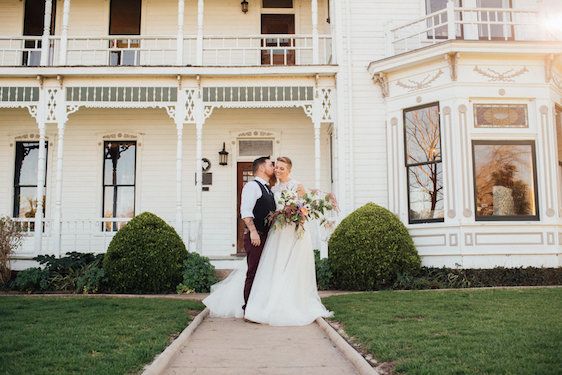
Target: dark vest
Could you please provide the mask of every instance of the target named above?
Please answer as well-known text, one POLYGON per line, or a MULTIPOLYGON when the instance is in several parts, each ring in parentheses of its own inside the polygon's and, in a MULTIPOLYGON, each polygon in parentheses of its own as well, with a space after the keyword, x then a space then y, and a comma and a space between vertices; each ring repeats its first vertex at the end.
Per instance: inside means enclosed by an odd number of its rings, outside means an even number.
POLYGON ((275 211, 276 206, 274 196, 263 184, 256 180, 254 180, 259 186, 263 195, 257 200, 253 210, 254 220, 254 224, 258 232, 264 233, 268 231, 270 226, 265 220, 270 212, 275 211))

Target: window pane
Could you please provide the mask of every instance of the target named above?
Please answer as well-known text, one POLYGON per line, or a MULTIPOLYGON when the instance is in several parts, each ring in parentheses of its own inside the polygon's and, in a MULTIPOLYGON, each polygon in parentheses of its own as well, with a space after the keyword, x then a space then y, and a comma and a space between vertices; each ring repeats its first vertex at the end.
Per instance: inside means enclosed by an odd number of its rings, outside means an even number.
MULTIPOLYGON (((511 14, 506 12, 490 10, 490 11, 483 10, 478 13, 479 21, 484 23, 479 24, 479 31, 480 39, 503 39, 505 38, 510 39, 512 36, 512 27, 507 23, 511 22, 511 14)), ((511 0, 478 0, 477 4, 479 8, 502 8, 507 9, 511 8, 511 0)))
POLYGON ((239 156, 271 156, 273 153, 273 141, 269 140, 239 140, 239 156))
MULTIPOLYGON (((440 14, 433 16, 427 20, 427 26, 430 30, 427 34, 430 39, 436 38, 437 39, 443 39, 447 38, 448 34, 447 26, 446 24, 448 20, 446 13, 440 13, 440 14), (439 25, 444 25, 437 27, 433 32, 433 27, 439 25)), ((446 9, 446 7, 448 0, 426 0, 426 14, 430 14, 446 9)), ((455 0, 454 2, 456 7, 460 7, 462 3, 461 0, 455 0)), ((461 35, 461 25, 457 25, 457 35, 461 35)))
POLYGON ((133 185, 135 182, 135 170, 136 148, 135 142, 105 142, 104 176, 104 182, 105 186, 112 185, 133 185))
POLYGON ((522 217, 537 216, 534 153, 534 142, 503 142, 499 141, 494 143, 488 142, 473 142, 474 161, 476 213, 477 218, 508 217, 522 217))
MULTIPOLYGON (((14 217, 25 218, 34 218, 37 210, 36 187, 20 187, 22 188, 17 188, 15 192, 16 196, 16 205, 14 215, 14 217)), ((43 197, 43 204, 45 204, 45 194, 43 197)))
POLYGON ((134 215, 134 187, 118 187, 117 194, 117 217, 122 218, 132 218, 134 215))
POLYGON ((440 129, 439 108, 436 104, 431 106, 405 111, 404 117, 406 137, 406 164, 408 165, 441 160, 440 129))
POLYGON ((441 163, 435 163, 431 164, 408 167, 409 199, 409 218, 410 222, 420 220, 444 219, 443 194, 443 185, 442 168, 441 163))
MULTIPOLYGON (((15 177, 15 185, 36 185, 37 183, 38 164, 39 146, 39 142, 16 142, 16 154, 15 177)), ((45 146, 47 149, 47 144, 45 146)))
POLYGON ((291 0, 263 0, 263 4, 262 7, 265 8, 293 8, 293 1, 291 0))
POLYGON ((475 104, 474 107, 475 127, 528 127, 527 114, 527 105, 523 104, 475 104))
POLYGON ((114 187, 105 187, 104 190, 104 198, 103 217, 106 218, 110 218, 115 217, 114 214, 113 206, 114 196, 114 187))

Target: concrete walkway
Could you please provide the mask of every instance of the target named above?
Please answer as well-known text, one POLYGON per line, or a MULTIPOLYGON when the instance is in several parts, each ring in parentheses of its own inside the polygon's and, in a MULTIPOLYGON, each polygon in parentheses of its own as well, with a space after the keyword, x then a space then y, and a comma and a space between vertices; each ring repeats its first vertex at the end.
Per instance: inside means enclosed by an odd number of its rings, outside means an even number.
POLYGON ((169 375, 253 375, 258 374, 293 375, 338 375, 357 374, 354 368, 333 345, 316 323, 302 327, 274 327, 245 322, 241 319, 224 319, 207 317, 201 324, 172 360, 164 374, 169 375))

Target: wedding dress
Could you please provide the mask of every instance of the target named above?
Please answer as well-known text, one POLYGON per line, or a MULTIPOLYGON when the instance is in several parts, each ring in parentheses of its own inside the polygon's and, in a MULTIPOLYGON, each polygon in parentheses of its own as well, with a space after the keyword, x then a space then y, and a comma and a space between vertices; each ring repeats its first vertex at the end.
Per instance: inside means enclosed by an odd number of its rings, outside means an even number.
MULTIPOLYGON (((311 324, 317 317, 329 317, 333 315, 323 305, 318 294, 317 289, 312 241, 310 236, 309 223, 305 223, 305 230, 302 235, 298 235, 293 224, 277 229, 271 227, 260 260, 244 315, 242 308, 244 303, 243 292, 247 268, 246 260, 224 280, 214 285, 211 289, 211 293, 203 302, 210 310, 211 316, 220 317, 244 317, 255 322, 277 326, 298 326, 311 324)), ((277 203, 280 193, 285 189, 297 190, 298 182, 291 180, 286 183, 279 183, 272 188, 277 203)))

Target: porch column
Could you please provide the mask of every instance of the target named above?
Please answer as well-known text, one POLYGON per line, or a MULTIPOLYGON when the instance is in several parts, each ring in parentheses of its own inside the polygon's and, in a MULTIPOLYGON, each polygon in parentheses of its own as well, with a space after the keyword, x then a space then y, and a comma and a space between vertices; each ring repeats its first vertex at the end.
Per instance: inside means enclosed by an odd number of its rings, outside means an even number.
POLYGON ((315 175, 315 189, 320 189, 321 181, 321 146, 320 142, 321 126, 321 121, 322 117, 321 113, 322 109, 322 105, 319 90, 317 86, 315 89, 315 93, 312 112, 312 118, 314 130, 314 151, 315 159, 314 157, 315 175))
MULTIPOLYGON (((66 112, 64 115, 59 117, 57 121, 58 136, 57 145, 57 156, 56 179, 56 193, 54 213, 54 221, 53 226, 55 237, 55 250, 58 251, 59 257, 62 256, 61 242, 62 238, 62 202, 63 168, 64 138, 64 133, 67 119, 66 116, 66 112)), ((59 105, 64 107, 63 102, 59 105)))
POLYGON ((195 112, 196 140, 196 166, 195 164, 196 172, 196 215, 198 228, 197 233, 197 250, 201 255, 202 251, 202 174, 202 133, 205 120, 204 109, 204 105, 202 95, 202 89, 198 89, 195 112))
POLYGON ((197 37, 196 44, 197 54, 196 65, 201 66, 203 65, 203 33, 204 27, 203 29, 204 17, 204 0, 198 0, 198 4, 197 27, 197 37))
POLYGON ((43 36, 42 34, 41 54, 40 65, 44 66, 48 65, 49 57, 49 42, 51 21, 52 5, 52 0, 45 0, 44 25, 43 36))
POLYGON ((44 206, 43 202, 46 168, 46 150, 45 145, 46 125, 43 113, 45 109, 41 108, 38 114, 39 144, 38 163, 37 174, 36 205, 34 233, 35 251, 37 255, 41 254, 43 229, 43 212, 44 206))
POLYGON ((62 27, 61 36, 59 56, 59 65, 63 65, 62 66, 66 65, 67 61, 67 54, 68 36, 69 18, 70 6, 71 0, 64 0, 63 11, 62 27))
POLYGON ((317 0, 311 0, 312 25, 312 37, 313 59, 313 64, 319 64, 319 45, 318 22, 318 5, 317 0))
POLYGON ((176 65, 180 66, 183 65, 183 61, 184 29, 184 22, 185 4, 185 0, 178 0, 178 9, 177 32, 177 41, 176 54, 177 52, 176 61, 176 65))
POLYGON ((177 140, 176 161, 176 230, 183 239, 183 220, 182 177, 183 153, 183 119, 180 120, 176 120, 177 140))

